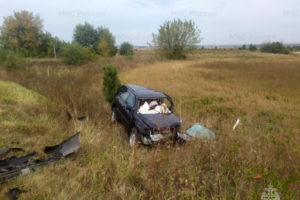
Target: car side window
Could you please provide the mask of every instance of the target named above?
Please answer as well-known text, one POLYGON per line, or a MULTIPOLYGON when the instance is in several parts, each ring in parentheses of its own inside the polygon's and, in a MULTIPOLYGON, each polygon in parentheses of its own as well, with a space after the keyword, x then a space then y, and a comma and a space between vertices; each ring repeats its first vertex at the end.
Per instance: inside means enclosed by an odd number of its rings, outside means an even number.
POLYGON ((129 95, 126 101, 127 105, 131 107, 134 107, 135 103, 135 96, 133 94, 129 93, 129 95))
POLYGON ((129 92, 122 92, 120 95, 120 96, 122 99, 122 100, 126 101, 129 95, 129 92))

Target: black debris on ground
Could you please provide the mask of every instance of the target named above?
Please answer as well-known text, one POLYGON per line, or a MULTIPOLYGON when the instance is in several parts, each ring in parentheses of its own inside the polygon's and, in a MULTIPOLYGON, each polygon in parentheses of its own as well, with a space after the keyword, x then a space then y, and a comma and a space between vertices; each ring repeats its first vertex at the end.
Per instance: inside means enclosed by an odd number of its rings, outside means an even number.
POLYGON ((27 192, 23 190, 22 190, 18 187, 17 187, 10 189, 6 194, 9 198, 11 200, 16 200, 18 199, 18 195, 24 192, 27 192))
MULTIPOLYGON (((5 182, 10 179, 18 176, 27 174, 33 171, 38 167, 46 166, 52 163, 55 163, 62 158, 70 155, 76 152, 80 149, 79 132, 57 145, 46 147, 44 151, 45 153, 49 154, 47 159, 43 159, 37 158, 39 159, 32 160, 33 157, 37 156, 37 153, 35 152, 19 157, 15 156, 15 155, 2 160, 0 160, 0 183, 5 182)), ((20 148, 5 148, 0 151, 0 156, 6 155, 10 151, 25 151, 20 148)))

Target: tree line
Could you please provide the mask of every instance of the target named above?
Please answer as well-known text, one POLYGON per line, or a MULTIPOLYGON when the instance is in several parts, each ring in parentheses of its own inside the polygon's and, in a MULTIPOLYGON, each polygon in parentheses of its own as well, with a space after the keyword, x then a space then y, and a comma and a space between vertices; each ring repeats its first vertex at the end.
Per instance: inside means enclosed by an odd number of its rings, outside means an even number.
MULTIPOLYGON (((52 36, 49 32, 43 31, 43 21, 39 16, 27 11, 21 11, 19 12, 14 12, 13 15, 5 17, 2 25, 0 29, 0 61, 1 61, 9 65, 18 65, 18 62, 12 63, 15 60, 19 60, 23 57, 34 57, 38 58, 51 57, 62 57, 67 64, 82 64, 87 61, 98 55, 105 57, 115 56, 118 51, 116 44, 115 38, 108 28, 103 26, 95 28, 90 24, 86 22, 83 24, 79 24, 75 27, 73 35, 73 42, 66 42, 56 37, 52 36)), ((128 56, 133 55, 133 45, 125 41, 120 47, 120 54, 128 56)))
MULTIPOLYGON (((19 12, 14 12, 13 15, 5 17, 2 25, 0 29, 0 61, 5 65, 14 67, 23 62, 22 57, 61 57, 66 64, 73 64, 78 65, 83 64, 99 56, 108 57, 115 56, 118 51, 121 55, 132 56, 134 52, 133 45, 127 42, 123 42, 118 50, 115 39, 115 37, 106 26, 95 27, 87 22, 75 26, 72 42, 66 42, 58 38, 53 36, 48 32, 43 31, 43 21, 39 16, 27 11, 21 11, 19 12)), ((201 42, 202 38, 200 37, 201 31, 192 20, 183 20, 177 19, 168 21, 159 27, 158 32, 152 34, 152 43, 155 48, 158 49, 161 55, 171 59, 184 59, 188 53, 193 51, 198 48, 198 44, 201 42)), ((264 52, 289 54, 291 50, 279 42, 265 43, 260 47, 260 51, 264 52)), ((251 44, 248 49, 244 44, 240 49, 254 51, 258 49, 255 45, 251 44)))

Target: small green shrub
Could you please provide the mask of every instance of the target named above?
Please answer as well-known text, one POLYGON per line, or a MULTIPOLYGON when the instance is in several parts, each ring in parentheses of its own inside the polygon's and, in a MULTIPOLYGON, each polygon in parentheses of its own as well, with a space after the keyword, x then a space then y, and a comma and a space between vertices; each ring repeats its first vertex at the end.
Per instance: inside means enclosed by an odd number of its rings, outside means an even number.
POLYGON ((274 42, 270 43, 267 43, 262 45, 260 49, 262 53, 263 52, 270 53, 285 54, 289 54, 290 52, 290 50, 285 46, 281 43, 279 42, 274 42))
POLYGON ((64 63, 70 65, 81 65, 86 63, 87 62, 92 60, 94 56, 94 53, 92 49, 85 47, 84 47, 77 43, 74 43, 67 45, 62 49, 62 53, 61 56, 63 60, 64 63))
POLYGON ((121 83, 118 77, 118 72, 116 67, 111 64, 108 64, 103 68, 104 72, 102 87, 102 91, 106 101, 111 102, 112 102, 114 96, 118 89, 121 85, 121 83))
POLYGON ((0 49, 0 62, 3 67, 8 70, 17 69, 23 69, 26 65, 26 60, 24 56, 20 53, 9 50, 10 51, 6 51, 2 49, 1 51, 0 49))
POLYGON ((120 54, 125 56, 129 56, 133 55, 134 51, 133 53, 133 44, 132 46, 129 42, 125 42, 121 44, 120 49, 120 54))

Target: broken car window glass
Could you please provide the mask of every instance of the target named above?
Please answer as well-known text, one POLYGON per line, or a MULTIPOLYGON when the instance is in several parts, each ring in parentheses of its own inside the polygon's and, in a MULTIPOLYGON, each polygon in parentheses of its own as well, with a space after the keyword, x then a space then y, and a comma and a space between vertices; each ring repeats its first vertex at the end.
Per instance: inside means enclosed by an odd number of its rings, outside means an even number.
POLYGON ((122 92, 124 93, 120 93, 122 94, 120 95, 123 100, 126 101, 127 97, 128 99, 129 93, 127 92, 122 92))
POLYGON ((126 102, 128 106, 133 107, 134 107, 135 103, 135 99, 134 95, 130 94, 129 95, 126 102))

